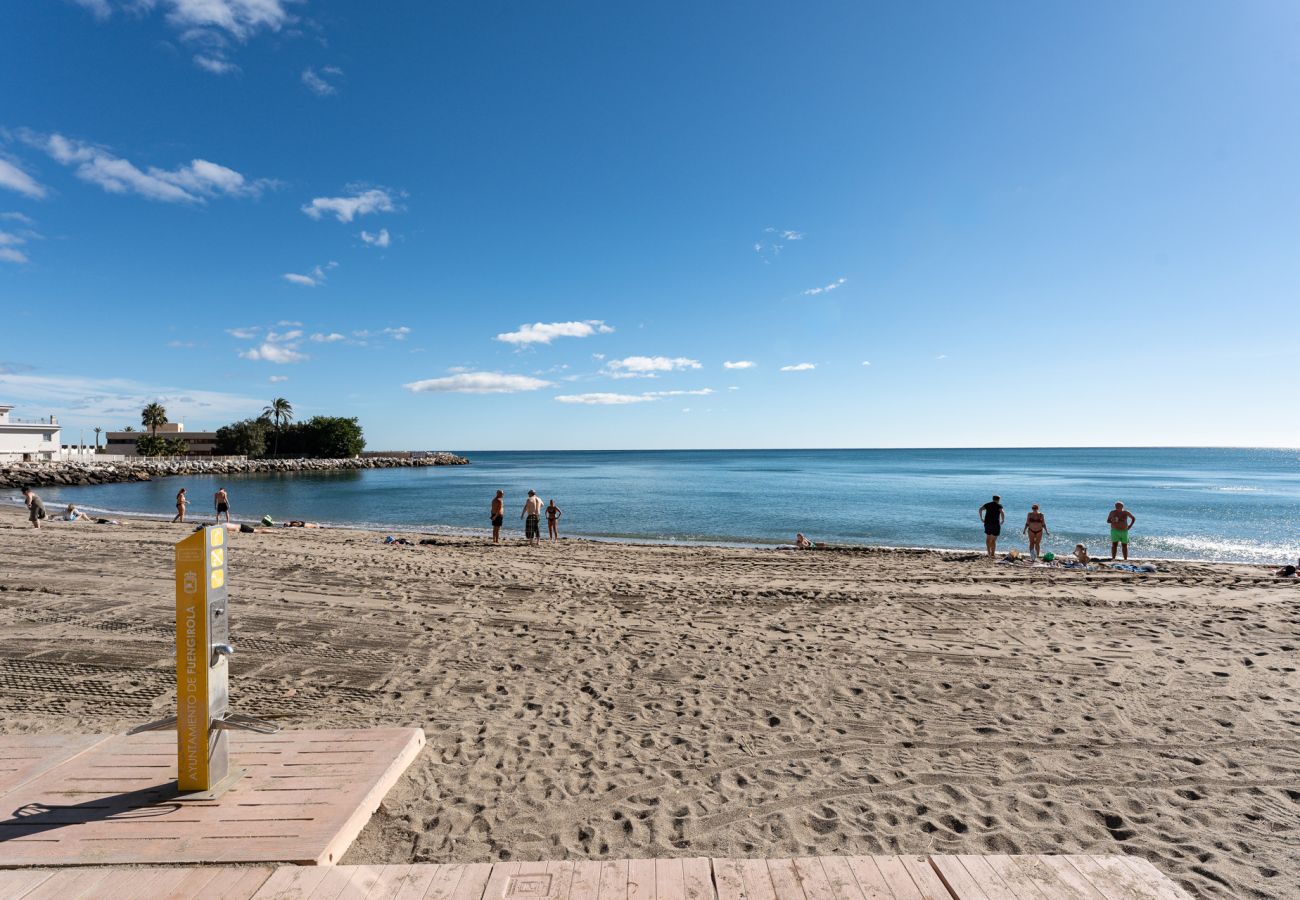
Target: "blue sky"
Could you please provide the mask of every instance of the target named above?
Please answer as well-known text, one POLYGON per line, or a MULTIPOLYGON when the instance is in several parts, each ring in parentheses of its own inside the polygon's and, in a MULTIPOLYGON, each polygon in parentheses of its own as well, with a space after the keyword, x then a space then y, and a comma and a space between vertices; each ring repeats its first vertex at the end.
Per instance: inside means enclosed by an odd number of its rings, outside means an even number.
POLYGON ((0 18, 0 300, 7 329, 0 361, 0 398, 28 417, 55 412, 70 428, 123 426, 154 398, 192 430, 255 414, 275 395, 290 398, 298 412, 360 416, 372 447, 457 449, 1212 444, 1295 445, 1300 265, 1300 6, 1290 2, 1001 3, 349 3, 316 0, 51 0, 5 5, 0 18))

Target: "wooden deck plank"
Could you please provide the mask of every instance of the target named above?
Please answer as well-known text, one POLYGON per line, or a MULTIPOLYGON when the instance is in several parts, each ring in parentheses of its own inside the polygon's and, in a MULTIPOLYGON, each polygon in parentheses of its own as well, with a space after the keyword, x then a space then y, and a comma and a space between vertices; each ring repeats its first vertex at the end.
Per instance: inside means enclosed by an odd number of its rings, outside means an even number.
POLYGON ((358 870, 368 870, 369 866, 331 866, 326 868, 326 876, 316 887, 306 900, 338 900, 348 894, 349 887, 358 874, 358 870))
POLYGON ((1106 900, 1078 870, 1067 861, 1054 856, 1024 856, 1011 857, 1015 862, 1039 887, 1047 896, 1064 900, 1106 900))
POLYGON ((40 870, 28 869, 26 870, 0 870, 0 896, 12 900, 20 900, 55 874, 52 870, 40 870))
POLYGON ((895 900, 895 895, 880 870, 875 857, 869 856, 853 856, 844 858, 867 900, 895 900))
POLYGON ((1150 891, 1134 894, 1129 870, 1125 869, 1122 875, 1118 876, 1100 863, 1097 857, 1078 854, 1069 854, 1062 857, 1075 867, 1107 900, 1133 900, 1138 897, 1144 900, 1154 900, 1156 895, 1150 891))
POLYGON ((185 870, 185 877, 175 884, 165 893, 160 896, 159 900, 187 900, 201 891, 223 871, 213 867, 193 867, 185 870))
POLYGON ((1127 858, 1122 856, 1091 856, 1090 859, 1114 878, 1117 884, 1123 885, 1129 892, 1128 896, 1145 900, 1182 900, 1181 889, 1163 877, 1156 879, 1151 878, 1146 871, 1140 870, 1127 864, 1127 858))
POLYGON ((652 859, 633 859, 628 862, 627 900, 655 900, 657 887, 656 868, 656 860, 652 859))
POLYGON ((1046 900, 1046 896, 1028 873, 1016 863, 1017 857, 1005 855, 987 855, 979 858, 991 868, 1013 894, 1022 900, 1046 900))
POLYGON ((78 900, 83 897, 89 896, 97 884, 102 883, 107 873, 102 869, 89 869, 59 872, 28 893, 26 900, 78 900))
POLYGON ((310 897, 317 887, 329 873, 330 869, 323 867, 306 867, 287 866, 277 868, 254 895, 254 900, 299 900, 310 897))
POLYGON ((432 865, 395 864, 387 866, 365 900, 422 900, 430 884, 446 866, 432 865))
POLYGON ((217 869, 217 876, 192 895, 193 900, 251 900, 274 872, 270 867, 257 866, 255 867, 225 868, 217 869))
POLYGON ((806 900, 806 895, 799 875, 792 859, 768 859, 766 863, 769 877, 775 894, 781 900, 806 900))
POLYGON ((490 876, 482 895, 482 900, 504 900, 508 884, 511 877, 519 869, 519 863, 511 861, 492 864, 490 876))
POLYGON ((686 886, 683 860, 679 858, 655 859, 655 900, 686 900, 686 886))
POLYGON ((585 860, 576 863, 568 897, 568 900, 599 900, 601 863, 599 861, 585 860))
POLYGON ((682 865, 686 900, 718 900, 718 892, 714 886, 713 868, 709 859, 700 857, 682 859, 682 865))
POLYGON ((492 873, 493 865, 485 863, 478 863, 465 865, 454 891, 451 896, 451 900, 480 900, 484 895, 487 885, 492 873))
POLYGON ((898 857, 903 866, 911 876, 921 896, 927 900, 951 900, 951 894, 936 873, 930 863, 928 857, 912 855, 903 855, 898 857))
POLYGON ((960 854, 956 856, 990 900, 1021 900, 989 864, 986 857, 970 854, 960 854))
POLYGON ((567 900, 576 868, 576 862, 568 860, 560 860, 547 863, 546 870, 552 877, 551 891, 544 900, 567 900))
POLYGON ((826 875, 828 884, 836 900, 870 900, 860 885, 849 864, 845 857, 822 857, 819 861, 826 875))
POLYGON ((0 797, 5 795, 101 744, 112 736, 107 734, 63 735, 26 734, 22 735, 0 735, 0 797))
POLYGON ((711 864, 719 900, 748 900, 742 875, 737 860, 726 858, 716 858, 711 860, 711 864))
MULTIPOLYGON (((23 811, 0 821, 0 867, 139 865, 189 863, 288 862, 314 864, 334 864, 423 745, 423 732, 414 727, 349 731, 337 729, 287 732, 271 737, 231 734, 233 764, 256 749, 258 761, 219 801, 187 801, 175 796, 175 738, 170 734, 46 736, 48 758, 61 761, 32 775, 28 761, 24 773, 9 772, 5 807, 23 811), (345 761, 325 763, 341 748, 347 748, 345 761)), ((10 748, 11 766, 24 750, 12 741, 0 743, 10 748)))
POLYGON ((826 872, 821 859, 816 857, 802 857, 791 860, 805 896, 809 900, 840 900, 831 886, 829 877, 826 872))
POLYGON ((874 855, 873 858, 889 888, 897 900, 921 900, 922 894, 910 874, 897 856, 889 855, 874 855))
POLYGON ((1125 855, 1116 859, 1132 869, 1142 878, 1155 889, 1164 900, 1191 900, 1190 895, 1168 876, 1148 860, 1138 856, 1125 855))
POLYGON ((737 866, 744 883, 745 893, 749 900, 779 900, 770 876, 767 865, 767 860, 761 859, 740 859, 736 861, 737 866))
POLYGON ((932 864, 950 893, 961 900, 990 900, 984 891, 970 874, 957 856, 942 854, 929 856, 932 864))
POLYGON ((602 862, 601 866, 600 889, 599 900, 626 900, 628 885, 628 860, 607 860, 602 862))

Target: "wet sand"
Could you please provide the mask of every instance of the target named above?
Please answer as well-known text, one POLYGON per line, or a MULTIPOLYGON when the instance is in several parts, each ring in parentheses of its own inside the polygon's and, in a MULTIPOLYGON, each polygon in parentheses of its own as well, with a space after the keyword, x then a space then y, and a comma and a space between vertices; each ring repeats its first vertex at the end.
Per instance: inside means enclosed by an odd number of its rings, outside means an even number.
MULTIPOLYGON (((1300 897, 1300 582, 1279 582, 1258 566, 1165 562, 1154 576, 1017 569, 936 553, 870 550, 807 552, 564 542, 539 549, 439 536, 437 546, 387 547, 372 532, 279 530, 231 537, 233 707, 292 727, 422 725, 429 744, 343 861, 361 863, 709 855, 768 856, 857 853, 1126 853, 1144 856, 1196 895, 1210 897, 1300 897)), ((0 731, 116 731, 172 712, 172 546, 189 528, 150 521, 119 527, 51 523, 39 533, 27 528, 22 510, 0 511, 0 731)))

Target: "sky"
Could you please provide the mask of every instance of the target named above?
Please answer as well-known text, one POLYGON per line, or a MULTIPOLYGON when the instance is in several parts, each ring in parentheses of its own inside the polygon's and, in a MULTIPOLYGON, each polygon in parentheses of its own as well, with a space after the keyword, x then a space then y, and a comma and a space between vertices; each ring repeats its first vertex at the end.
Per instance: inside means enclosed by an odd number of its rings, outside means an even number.
POLYGON ((358 416, 372 449, 547 449, 1172 445, 1298 446, 1300 245, 1300 6, 1288 0, 1053 3, 661 2, 652 4, 298 0, 43 0, 0 7, 0 399, 24 418, 57 414, 71 443, 83 429, 139 425, 139 407, 156 400, 193 431, 256 415, 276 396, 290 399, 298 415, 358 416))

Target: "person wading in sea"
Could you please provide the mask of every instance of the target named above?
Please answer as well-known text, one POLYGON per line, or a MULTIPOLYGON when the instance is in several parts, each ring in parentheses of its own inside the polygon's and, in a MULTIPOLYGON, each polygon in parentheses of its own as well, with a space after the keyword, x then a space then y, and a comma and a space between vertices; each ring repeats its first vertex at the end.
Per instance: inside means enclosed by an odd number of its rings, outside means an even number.
POLYGON ((222 486, 214 495, 214 502, 216 509, 215 521, 220 524, 221 516, 224 513, 226 517, 226 522, 230 523, 229 500, 226 489, 222 486))
POLYGON ((525 527, 526 537, 529 543, 536 546, 540 544, 540 516, 542 509, 542 501, 533 490, 529 490, 527 499, 521 512, 521 518, 525 518, 525 527))
POLYGON ((1110 560, 1115 560, 1118 549, 1122 547, 1123 559, 1128 560, 1129 530, 1136 520, 1135 515, 1126 510, 1122 502, 1116 502, 1114 509, 1108 514, 1107 521, 1110 527, 1110 537, 1112 544, 1112 553, 1110 560))
POLYGON ((987 554, 990 559, 995 557, 997 539, 1000 534, 1000 529, 1005 519, 1005 512, 998 495, 994 495, 991 501, 980 507, 979 516, 984 526, 987 554))
POLYGON ((1041 552, 1041 543, 1044 535, 1049 533, 1046 524, 1045 517, 1040 511, 1039 504, 1033 504, 1030 511, 1027 515, 1025 524, 1022 533, 1026 534, 1028 538, 1029 550, 1032 558, 1037 559, 1041 552))
POLYGON ((491 504, 490 511, 490 519, 492 526, 492 539, 494 544, 500 544, 500 530, 504 521, 504 494, 502 490, 498 490, 491 504))

